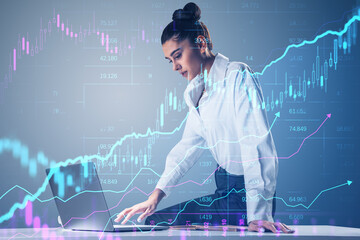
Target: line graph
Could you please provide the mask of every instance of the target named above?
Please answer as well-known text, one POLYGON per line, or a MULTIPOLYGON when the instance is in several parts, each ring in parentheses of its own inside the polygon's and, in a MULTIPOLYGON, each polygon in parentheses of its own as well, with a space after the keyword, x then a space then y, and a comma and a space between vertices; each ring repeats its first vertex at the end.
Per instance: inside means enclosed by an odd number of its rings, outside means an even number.
MULTIPOLYGON (((319 35, 314 39, 310 41, 305 41, 300 44, 294 44, 287 47, 283 55, 278 59, 273 61, 269 64, 260 72, 256 72, 255 75, 263 75, 266 69, 271 67, 274 63, 275 64, 286 56, 290 50, 296 48, 300 48, 305 45, 314 44, 319 40, 324 37, 332 35, 337 36, 342 36, 350 26, 351 24, 360 20, 359 16, 355 16, 349 20, 342 30, 336 31, 327 31, 324 33, 319 35)), ((125 140, 133 137, 138 138, 143 138, 157 134, 163 134, 159 131, 152 131, 149 127, 145 134, 133 133, 136 135, 129 134, 132 135, 128 138, 125 138, 120 144, 116 145, 120 147, 125 140)), ((95 155, 88 155, 76 157, 76 161, 83 161, 93 159, 98 159, 103 162, 115 153, 111 150, 106 157, 94 157, 95 155)), ((17 63, 17 56, 20 51, 15 48, 13 50, 13 72, 18 68, 17 63)), ((105 42, 108 37, 104 36, 100 33, 99 39, 103 38, 102 42, 104 42, 104 49, 109 49, 105 42)), ((22 188, 19 186, 14 186, 0 197, 1 200, 8 193, 16 188, 22 188)), ((176 131, 166 132, 170 135, 181 129, 185 120, 187 119, 187 115, 184 120, 176 131)), ((288 157, 279 157, 279 159, 284 159, 289 158, 298 152, 306 139, 304 139, 302 143, 297 152, 292 155, 288 157)), ((75 159, 69 159, 64 162, 66 163, 60 163, 66 165, 72 162, 75 159)), ((21 189, 31 196, 35 196, 25 189, 21 189)), ((26 51, 26 40, 24 45, 22 42, 20 46, 25 46, 25 53, 26 51)), ((34 172, 29 172, 31 176, 35 176, 34 172)), ((66 30, 64 26, 64 31, 67 36, 66 32, 71 30, 66 30)), ((46 186, 46 180, 41 187, 46 186)), ((40 197, 41 192, 36 191, 39 195, 40 197)), ((3 221, 1 216, 0 223, 3 221)), ((33 200, 39 200, 37 197, 33 200)), ((20 206, 22 205, 16 205, 21 209, 20 206)), ((331 118, 331 114, 327 117, 331 118)), ((151 168, 143 168, 149 170, 151 168)), ((70 31, 68 35, 71 35, 70 31)), ((227 143, 232 143, 231 141, 227 143)), ((116 149, 114 147, 112 150, 116 149)), ((40 161, 37 162, 41 163, 40 161)))
MULTIPOLYGON (((174 223, 181 212, 183 212, 188 204, 192 202, 194 202, 200 206, 208 207, 212 205, 215 201, 225 198, 231 193, 233 192, 237 193, 244 192, 251 198, 261 197, 262 198, 266 201, 268 201, 274 199, 274 198, 282 201, 287 207, 291 207, 293 208, 301 206, 307 209, 309 209, 320 196, 325 192, 339 188, 345 186, 350 186, 352 183, 352 181, 348 180, 347 179, 346 183, 341 184, 322 190, 313 200, 309 205, 299 204, 292 205, 287 203, 286 202, 283 198, 279 197, 275 197, 267 198, 263 197, 261 194, 257 194, 252 196, 248 194, 244 188, 240 190, 235 190, 237 189, 233 188, 225 195, 221 197, 213 199, 210 204, 204 204, 200 203, 193 199, 187 202, 186 203, 184 207, 179 211, 173 221, 169 223, 164 221, 156 224, 155 226, 162 224, 168 224, 170 225, 174 223)), ((136 222, 129 220, 132 223, 136 226, 136 222)), ((106 228, 110 221, 110 218, 107 224, 104 229, 106 229, 106 228)), ((145 232, 146 231, 142 231, 140 230, 142 229, 138 228, 141 232, 145 232)), ((118 214, 115 214, 111 217, 114 217, 118 214)), ((154 228, 150 230, 151 232, 154 228)))
MULTIPOLYGON (((19 186, 15 186, 9 190, 0 197, 0 199, 2 198, 12 190, 16 188, 19 188, 30 194, 33 198, 41 202, 46 202, 50 201, 54 199, 58 199, 63 202, 66 202, 79 195, 87 192, 92 193, 98 192, 96 191, 84 191, 80 192, 65 200, 57 196, 44 200, 42 200, 38 198, 25 189, 19 186)), ((131 185, 135 180, 140 173, 144 170, 148 170, 150 171, 159 177, 161 176, 160 174, 156 173, 153 169, 149 168, 143 168, 138 171, 138 172, 130 182, 125 189, 120 191, 105 190, 101 191, 104 192, 119 193, 126 192, 131 185)), ((320 127, 331 117, 331 114, 327 114, 327 116, 317 129, 303 140, 300 146, 296 152, 287 157, 279 157, 277 158, 288 159, 298 153, 300 149, 303 145, 305 140, 307 139, 319 131, 320 127)), ((193 183, 200 186, 204 185, 207 181, 222 165, 220 165, 201 183, 199 183, 192 180, 189 180, 179 184, 171 186, 168 186, 169 188, 172 187, 171 188, 183 185, 187 183, 193 183)), ((150 195, 152 192, 151 193, 147 194, 140 189, 136 187, 130 190, 131 192, 133 189, 137 189, 141 192, 146 195, 150 195)), ((253 159, 242 161, 244 162, 248 162, 260 159, 258 157, 257 159, 253 159)), ((232 161, 230 162, 240 163, 242 163, 238 161, 232 161)), ((275 119, 273 123, 271 126, 273 126, 275 119)), ((178 165, 182 163, 180 161, 178 165)), ((183 160, 187 157, 185 155, 185 157, 183 160)), ((264 157, 262 158, 266 158, 268 157, 264 157)), ((112 207, 110 210, 113 209, 112 207)))
POLYGON ((265 66, 261 72, 257 72, 258 75, 263 75, 266 70, 267 69, 284 58, 290 49, 295 48, 299 48, 303 46, 313 44, 317 42, 318 40, 330 35, 341 36, 346 33, 349 28, 351 24, 357 21, 360 21, 360 16, 356 15, 351 18, 344 26, 344 28, 340 31, 327 30, 327 31, 317 36, 312 40, 306 40, 298 44, 293 44, 288 46, 280 57, 275 60, 271 61, 270 63, 265 66))
MULTIPOLYGON (((342 14, 341 18, 334 20, 332 20, 321 25, 318 29, 313 36, 314 39, 317 35, 319 35, 320 30, 327 25, 333 23, 339 22, 344 20, 346 15, 357 10, 358 10, 357 6, 356 8, 353 8, 347 11, 342 14)), ((263 64, 259 65, 259 67, 267 65, 266 64, 266 62, 268 62, 274 52, 280 50, 282 51, 286 49, 287 48, 275 48, 277 49, 272 49, 266 59, 263 64)))
MULTIPOLYGON (((261 194, 259 194, 252 196, 246 193, 246 189, 237 190, 233 188, 225 195, 214 199, 208 204, 199 203, 199 202, 193 199, 186 202, 184 206, 176 215, 174 219, 170 222, 163 221, 155 224, 151 229, 147 231, 143 231, 140 227, 138 227, 136 222, 129 220, 133 225, 135 227, 139 229, 141 233, 148 233, 154 231, 155 227, 161 224, 165 224, 172 225, 176 220, 179 215, 185 210, 186 206, 192 202, 195 202, 198 206, 209 207, 216 201, 226 198, 231 192, 237 193, 244 192, 251 198, 260 197, 267 201, 271 200, 275 198, 281 201, 288 207, 295 208, 300 206, 309 209, 322 194, 328 191, 336 189, 345 186, 350 186, 353 182, 347 179, 346 183, 341 184, 322 190, 313 200, 309 205, 305 205, 301 203, 293 205, 287 203, 283 198, 279 197, 264 198, 261 194)), ((135 189, 148 196, 152 193, 147 194, 143 192, 143 191, 136 187, 134 187, 129 191, 123 195, 123 196, 115 206, 111 208, 105 210, 95 211, 91 213, 85 217, 73 217, 62 226, 66 226, 71 220, 76 219, 86 220, 87 219, 94 214, 98 212, 105 212, 111 210, 115 208, 120 204, 124 197, 135 189)), ((102 239, 105 230, 110 223, 112 218, 116 217, 119 213, 114 213, 109 219, 103 229, 98 239, 102 239)), ((40 230, 31 235, 28 235, 20 233, 14 234, 10 239, 12 239, 20 235, 30 238, 35 236, 35 235, 39 234, 40 230)))
MULTIPOLYGON (((324 37, 330 35, 335 35, 339 36, 345 33, 346 31, 353 22, 360 20, 360 16, 353 16, 345 25, 344 29, 340 31, 328 31, 318 36, 314 39, 310 41, 304 41, 300 44, 294 44, 287 47, 283 55, 266 66, 261 73, 254 73, 262 75, 268 68, 282 59, 287 53, 291 48, 298 48, 307 44, 312 44, 324 37)), ((142 137, 146 137, 150 135, 159 134, 159 135, 168 134, 172 134, 177 131, 181 128, 188 115, 187 115, 180 125, 180 127, 178 127, 171 132, 164 133, 160 132, 154 133, 149 127, 146 134, 138 134, 134 133, 127 135, 115 144, 113 148, 109 152, 108 156, 111 156, 115 147, 119 146, 129 137, 133 137, 137 138, 142 137)), ((73 160, 69 159, 64 162, 59 163, 57 166, 64 166, 70 163, 76 162, 80 160, 83 161, 87 161, 93 158, 103 160, 107 158, 100 158, 95 155, 91 156, 86 155, 83 157, 78 157, 73 160)), ((20 209, 24 208, 27 201, 31 199, 26 196, 22 204, 14 204, 15 209, 20 207, 20 209)), ((43 190, 47 183, 45 181, 35 195, 40 194, 43 190)), ((0 222, 4 222, 4 217, 0 218, 0 222)))
MULTIPOLYGON (((12 217, 12 215, 17 208, 24 209, 28 201, 33 201, 36 197, 40 196, 41 193, 44 192, 46 187, 48 183, 48 179, 51 178, 54 173, 54 169, 53 167, 50 171, 48 176, 43 183, 41 188, 34 194, 30 196, 26 195, 22 203, 17 203, 12 207, 8 213, 0 217, 0 223, 12 217)), ((75 163, 78 161, 86 161, 91 159, 94 158, 102 160, 105 160, 106 158, 102 158, 97 155, 94 155, 89 157, 85 155, 85 158, 80 157, 73 159, 69 159, 64 162, 59 163, 54 166, 54 167, 61 166, 65 166, 71 163, 75 163)), ((0 199, 2 198, 12 190, 16 188, 16 186, 12 187, 12 188, 2 195, 0 199)), ((150 134, 164 134, 164 132, 160 132, 160 133, 155 132, 153 133, 149 128, 148 131, 150 130, 150 134)), ((272 127, 279 115, 280 114, 276 114, 276 116, 271 127, 272 127)), ((126 135, 120 142, 116 142, 120 144, 125 140, 126 135)), ((112 152, 109 152, 107 159, 111 156, 112 152)), ((269 128, 268 132, 263 136, 265 136, 270 132, 271 128, 269 128)), ((128 186, 128 188, 135 179, 134 177, 133 179, 128 186)), ((193 148, 197 147, 199 146, 193 146, 192 148, 187 151, 188 152, 193 148)), ((156 173, 151 169, 154 173, 160 176, 160 175, 156 173)), ((185 157, 179 164, 186 158, 186 154, 185 157)), ((135 175, 137 176, 140 172, 140 171, 135 175)), ((116 149, 113 146, 112 150, 116 149)), ((248 136, 245 136, 243 139, 248 136)))

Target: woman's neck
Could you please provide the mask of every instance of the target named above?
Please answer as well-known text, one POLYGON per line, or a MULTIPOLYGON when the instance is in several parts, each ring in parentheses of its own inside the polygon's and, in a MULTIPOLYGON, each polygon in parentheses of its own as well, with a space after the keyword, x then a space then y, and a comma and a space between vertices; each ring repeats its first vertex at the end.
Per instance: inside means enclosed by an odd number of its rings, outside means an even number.
POLYGON ((206 58, 205 62, 204 63, 204 68, 203 66, 204 72, 206 68, 207 72, 208 73, 209 73, 211 68, 213 64, 215 59, 215 55, 211 55, 210 57, 206 58))
MULTIPOLYGON (((204 72, 206 68, 207 72, 208 73, 209 73, 211 68, 213 64, 215 59, 215 55, 212 54, 212 55, 205 60, 204 67, 204 72)), ((205 89, 204 87, 204 91, 205 93, 205 89)))

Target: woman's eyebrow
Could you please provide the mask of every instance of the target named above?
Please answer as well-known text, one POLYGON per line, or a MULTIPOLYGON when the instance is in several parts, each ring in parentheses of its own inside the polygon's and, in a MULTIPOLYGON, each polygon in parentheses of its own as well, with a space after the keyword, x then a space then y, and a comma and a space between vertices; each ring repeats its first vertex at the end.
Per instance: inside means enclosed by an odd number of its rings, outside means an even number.
MULTIPOLYGON (((179 48, 173 51, 170 55, 170 56, 174 56, 172 55, 178 51, 178 50, 182 49, 180 46, 179 48)), ((165 59, 168 59, 166 56, 165 59)))

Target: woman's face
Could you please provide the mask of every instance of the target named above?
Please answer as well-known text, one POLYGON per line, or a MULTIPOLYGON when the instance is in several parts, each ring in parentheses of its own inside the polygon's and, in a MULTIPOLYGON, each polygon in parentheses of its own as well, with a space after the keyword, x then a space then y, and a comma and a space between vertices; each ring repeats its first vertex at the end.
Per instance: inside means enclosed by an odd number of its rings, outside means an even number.
POLYGON ((188 39, 178 42, 172 38, 165 42, 162 46, 165 58, 169 60, 169 63, 172 63, 173 70, 179 72, 181 75, 189 80, 191 80, 199 74, 201 70, 201 64, 203 63, 203 59, 199 49, 193 46, 188 39))

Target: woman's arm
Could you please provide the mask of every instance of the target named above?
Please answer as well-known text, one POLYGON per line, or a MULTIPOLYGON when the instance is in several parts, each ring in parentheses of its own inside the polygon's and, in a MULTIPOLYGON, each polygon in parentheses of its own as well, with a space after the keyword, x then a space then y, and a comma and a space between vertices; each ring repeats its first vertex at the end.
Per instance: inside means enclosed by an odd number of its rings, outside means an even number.
POLYGON ((161 189, 157 188, 155 188, 155 189, 151 195, 150 194, 149 199, 153 201, 157 204, 161 202, 160 201, 164 198, 165 194, 161 189))
POLYGON ((239 143, 241 155, 241 161, 244 171, 246 195, 247 215, 247 219, 248 223, 255 220, 260 220, 273 222, 272 213, 272 206, 276 183, 278 164, 277 154, 270 130, 265 109, 262 108, 263 97, 261 88, 256 78, 250 68, 242 63, 239 73, 235 79, 234 92, 235 121, 237 134, 238 139, 243 139, 239 143))
POLYGON ((278 222, 274 223, 272 215, 273 199, 276 186, 276 181, 278 169, 278 160, 274 142, 270 130, 267 118, 266 111, 263 106, 264 99, 260 85, 254 74, 248 66, 242 65, 239 73, 235 79, 234 103, 235 109, 235 117, 238 139, 245 139, 240 142, 239 146, 241 153, 241 161, 243 166, 245 182, 248 225, 248 230, 261 232, 267 230, 274 232, 281 231, 285 233, 293 233, 294 231, 284 224, 278 222))
MULTIPOLYGON (((176 185, 183 175, 192 167, 204 150, 203 146, 205 141, 198 133, 198 122, 197 122, 193 112, 189 112, 182 138, 173 148, 168 155, 166 159, 166 163, 164 171, 153 192, 146 201, 135 205, 122 211, 114 221, 118 222, 125 217, 122 224, 126 223, 133 216, 138 213, 142 213, 138 219, 139 222, 146 217, 152 215, 155 211, 157 206, 162 199, 169 196, 174 185, 176 185)), ((191 110, 196 112, 196 109, 191 110)))
POLYGON ((169 196, 173 188, 187 171, 194 165, 204 151, 205 140, 203 138, 199 133, 203 127, 200 122, 200 119, 195 115, 197 110, 193 108, 193 109, 189 111, 184 130, 182 138, 173 148, 167 156, 166 161, 165 168, 156 186, 158 188, 162 190, 165 194, 165 198, 169 196))

